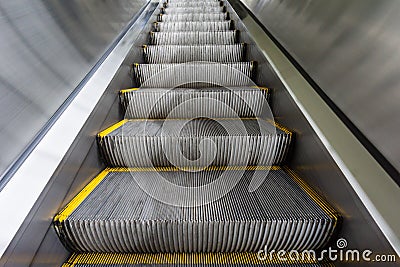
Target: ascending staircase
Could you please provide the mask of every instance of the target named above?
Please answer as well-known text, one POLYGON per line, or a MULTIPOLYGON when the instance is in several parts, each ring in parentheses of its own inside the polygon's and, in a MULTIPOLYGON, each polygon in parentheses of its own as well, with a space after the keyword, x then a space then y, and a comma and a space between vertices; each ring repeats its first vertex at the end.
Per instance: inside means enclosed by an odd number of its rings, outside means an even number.
POLYGON ((157 19, 152 25, 148 44, 142 46, 144 63, 132 65, 133 78, 140 87, 120 91, 121 104, 125 112, 125 119, 98 134, 98 146, 103 159, 109 167, 96 177, 54 217, 55 228, 61 240, 73 254, 64 266, 199 265, 220 265, 319 266, 315 259, 281 262, 274 256, 261 262, 257 257, 257 251, 266 247, 270 250, 307 250, 320 248, 328 242, 337 227, 339 214, 332 208, 294 173, 283 165, 294 135, 289 130, 264 116, 269 94, 269 89, 253 84, 258 63, 247 60, 247 44, 240 42, 240 33, 235 28, 236 23, 227 11, 228 4, 223 1, 194 1, 172 0, 160 4, 157 19))

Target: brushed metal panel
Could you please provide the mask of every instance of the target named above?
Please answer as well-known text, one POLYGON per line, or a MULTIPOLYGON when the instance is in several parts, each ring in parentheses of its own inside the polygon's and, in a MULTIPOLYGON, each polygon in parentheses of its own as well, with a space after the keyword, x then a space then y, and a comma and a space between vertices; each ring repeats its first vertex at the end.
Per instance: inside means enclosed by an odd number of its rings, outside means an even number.
POLYGON ((0 178, 5 170, 20 154, 68 96, 73 91, 102 55, 124 27, 147 1, 146 0, 130 1, 121 0, 115 1, 111 0, 99 1, 93 0, 81 1, 77 0, 67 1, 45 0, 32 1, 26 0, 0 2, 0 52, 1 56, 0 71, 0 144, 2 151, 0 159, 0 178))
MULTIPOLYGON (((320 140, 315 132, 275 73, 271 66, 258 47, 253 45, 248 56, 251 60, 257 58, 259 68, 257 84, 272 88, 271 97, 271 106, 277 121, 295 132, 294 144, 288 158, 287 165, 294 170, 322 196, 328 200, 343 216, 343 223, 337 234, 329 245, 335 248, 337 238, 343 237, 347 239, 350 247, 361 249, 371 248, 375 253, 383 253, 395 254, 393 249, 353 189, 320 140)), ((259 32, 250 26, 255 23, 247 11, 238 0, 230 0, 231 4, 243 22, 238 24, 242 29, 245 25, 249 32, 245 35, 252 35, 256 39, 260 39, 259 32)), ((359 263, 337 262, 334 266, 359 266, 359 263)), ((396 263, 384 263, 388 266, 397 266, 396 263)))
POLYGON ((243 0, 262 23, 299 63, 311 77, 369 140, 387 159, 400 172, 400 144, 397 137, 400 126, 400 92, 398 88, 400 84, 400 71, 398 64, 400 59, 398 29, 400 25, 400 2, 395 0, 376 1, 370 0, 358 0, 348 1, 344 0, 330 1, 326 0, 318 1, 306 0, 292 1, 262 0, 243 0))

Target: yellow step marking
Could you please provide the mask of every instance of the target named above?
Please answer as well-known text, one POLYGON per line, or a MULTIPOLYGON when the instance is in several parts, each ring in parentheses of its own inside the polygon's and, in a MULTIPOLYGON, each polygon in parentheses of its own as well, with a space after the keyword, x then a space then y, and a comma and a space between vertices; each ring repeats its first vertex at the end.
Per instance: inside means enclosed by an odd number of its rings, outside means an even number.
POLYGON ((68 262, 63 265, 66 267, 72 267, 78 264, 84 265, 109 264, 117 264, 121 265, 128 264, 134 265, 149 264, 162 264, 166 265, 171 264, 211 264, 215 265, 226 264, 232 265, 233 264, 241 265, 245 264, 264 265, 273 263, 290 264, 314 264, 318 262, 315 258, 307 259, 306 256, 303 260, 300 256, 299 260, 294 260, 290 258, 290 255, 287 251, 286 255, 280 255, 280 257, 285 256, 286 260, 281 262, 275 252, 270 258, 268 254, 265 260, 260 260, 257 255, 257 253, 251 252, 229 252, 227 253, 156 253, 152 254, 148 253, 129 253, 124 254, 120 253, 99 253, 73 254, 68 262))
POLYGON ((97 186, 107 175, 110 171, 108 168, 104 170, 98 175, 88 184, 63 208, 54 218, 54 221, 61 222, 65 220, 86 198, 97 186))
POLYGON ((115 130, 119 128, 129 121, 130 120, 125 119, 121 121, 100 132, 98 135, 98 137, 102 138, 107 135, 114 131, 115 130))

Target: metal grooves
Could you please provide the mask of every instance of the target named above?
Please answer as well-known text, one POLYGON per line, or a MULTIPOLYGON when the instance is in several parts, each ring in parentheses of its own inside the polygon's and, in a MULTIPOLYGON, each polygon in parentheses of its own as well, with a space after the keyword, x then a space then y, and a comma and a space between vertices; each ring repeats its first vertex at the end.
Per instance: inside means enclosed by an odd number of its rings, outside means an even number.
POLYGON ((200 61, 219 62, 224 63, 245 61, 245 53, 247 44, 243 43, 242 44, 226 45, 205 45, 201 46, 197 45, 155 45, 143 46, 143 52, 146 63, 183 63, 193 61, 200 61))
POLYGON ((170 22, 168 21, 175 22, 186 21, 188 22, 193 21, 191 22, 216 21, 220 21, 229 20, 230 17, 228 12, 222 13, 209 13, 199 12, 197 13, 193 13, 171 14, 159 14, 157 17, 157 21, 160 22, 170 22))
POLYGON ((186 7, 166 8, 161 8, 160 11, 161 14, 170 14, 189 13, 209 13, 226 12, 226 8, 224 7, 214 7, 204 6, 202 7, 186 7))
POLYGON ((335 230, 339 215, 291 171, 275 166, 283 163, 288 152, 293 136, 289 130, 272 122, 261 120, 269 94, 266 88, 253 86, 257 65, 255 61, 246 62, 246 44, 240 43, 240 32, 235 27, 224 1, 167 0, 159 4, 160 10, 149 34, 148 44, 143 46, 144 64, 133 64, 132 70, 133 78, 140 87, 120 91, 120 98, 126 119, 99 133, 97 139, 100 152, 105 163, 118 168, 104 170, 83 189, 54 219, 54 225, 61 240, 71 251, 108 254, 74 254, 65 266, 190 266, 194 265, 231 266, 322 266, 313 259, 303 262, 280 261, 275 258, 263 262, 257 261, 255 252, 267 246, 268 250, 305 250, 318 249, 325 245, 335 230), (181 191, 173 193, 164 182, 177 185, 181 191))
POLYGON ((201 62, 188 62, 190 63, 178 64, 173 63, 157 64, 133 64, 133 72, 134 78, 140 86, 146 88, 150 87, 157 88, 174 88, 180 86, 184 86, 192 88, 203 87, 223 86, 228 87, 253 86, 252 79, 254 75, 255 66, 255 62, 240 62, 219 64, 215 63, 201 62))
POLYGON ((201 6, 210 7, 218 7, 223 6, 223 2, 221 1, 188 1, 184 2, 172 2, 164 3, 163 6, 164 8, 168 8, 168 7, 172 8, 181 7, 203 7, 201 6))
POLYGON ((126 121, 119 127, 112 127, 113 131, 106 130, 98 135, 98 144, 104 159, 109 166, 118 167, 141 167, 164 166, 196 167, 202 167, 210 165, 221 166, 229 166, 264 165, 268 166, 281 164, 285 158, 293 135, 284 129, 280 129, 263 120, 251 119, 222 119, 200 119, 186 120, 180 119, 172 120, 132 120, 126 121))
POLYGON ((201 116, 211 118, 229 118, 238 116, 243 118, 248 117, 259 117, 268 103, 269 91, 265 88, 250 88, 231 88, 227 89, 223 88, 207 88, 201 89, 177 88, 172 90, 167 88, 158 88, 122 90, 120 94, 120 101, 127 119, 137 119, 144 118, 153 119, 193 117, 194 118, 201 116))
MULTIPOLYGON (((320 206, 289 176, 282 170, 271 169, 269 173, 265 171, 209 170, 194 172, 172 171, 110 171, 93 191, 64 219, 54 222, 65 243, 76 252, 125 252, 129 253, 146 252, 256 252, 262 248, 290 250, 318 249, 324 244, 332 233, 337 219, 329 214, 320 206), (156 200, 143 191, 136 181, 152 180, 154 175, 161 175, 170 182, 189 187, 197 186, 215 179, 225 179, 220 174, 228 172, 226 177, 240 175, 241 179, 231 191, 211 204, 188 208, 167 205, 156 200), (258 189, 250 193, 248 187, 255 172, 266 178, 258 189)), ((191 194, 184 196, 190 200, 191 194)))
POLYGON ((238 38, 239 34, 237 30, 230 31, 210 32, 150 32, 149 44, 154 45, 195 45, 218 44, 233 44, 237 43, 238 38))
POLYGON ((73 254, 62 267, 101 267, 109 266, 108 263, 113 263, 115 267, 145 266, 161 267, 174 265, 183 266, 203 266, 226 267, 230 266, 241 267, 263 266, 276 267, 303 267, 334 266, 328 263, 323 264, 318 264, 316 260, 312 257, 295 261, 287 257, 287 261, 280 260, 275 254, 270 258, 260 261, 257 257, 257 253, 236 252, 232 253, 156 253, 158 254, 142 253, 125 254, 117 253, 95 253, 73 254))
POLYGON ((204 32, 211 31, 224 31, 233 30, 234 23, 230 20, 226 21, 219 21, 197 22, 155 22, 153 25, 153 31, 158 32, 171 32, 192 31, 200 31, 204 32))

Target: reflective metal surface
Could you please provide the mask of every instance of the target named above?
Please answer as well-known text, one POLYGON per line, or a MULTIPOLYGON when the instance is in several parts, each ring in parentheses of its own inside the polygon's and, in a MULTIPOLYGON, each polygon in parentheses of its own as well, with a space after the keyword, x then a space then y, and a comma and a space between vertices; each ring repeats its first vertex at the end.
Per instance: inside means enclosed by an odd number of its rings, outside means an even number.
POLYGON ((313 1, 309 0, 289 1, 267 0, 242 0, 273 35, 299 63, 311 77, 355 125, 397 170, 400 171, 400 143, 397 136, 400 129, 400 93, 398 89, 400 84, 400 71, 398 64, 400 57, 399 47, 400 43, 398 32, 400 24, 400 2, 395 0, 376 1, 372 0, 359 0, 313 1))
POLYGON ((41 0, 37 1, 20 0, 16 1, 0 1, 0 51, 1 55, 0 68, 0 144, 2 151, 0 158, 0 178, 6 169, 20 154, 33 138, 85 76, 124 27, 147 1, 143 0, 134 1, 114 0, 98 1, 94 0, 82 1, 75 0, 71 1, 41 0))
MULTIPOLYGON (((133 43, 139 36, 139 42, 143 43, 143 37, 139 34, 155 8, 153 4, 144 5, 140 8, 147 8, 137 17, 132 12, 134 24, 104 62, 103 73, 117 73, 107 88, 87 122, 80 132, 60 165, 44 189, 17 233, 0 260, 0 266, 61 266, 62 262, 68 257, 69 253, 61 243, 55 233, 51 223, 54 215, 63 205, 63 201, 68 201, 96 174, 104 168, 98 157, 97 147, 95 141, 95 134, 119 119, 121 115, 115 106, 118 106, 118 89, 133 86, 128 74, 133 61, 137 61, 136 57, 131 54, 125 59, 126 53, 125 48, 130 49, 133 43), (124 61, 120 67, 110 67, 117 63, 119 58, 124 61)), ((98 74, 96 84, 101 92, 104 88, 100 84, 106 80, 105 75, 98 74)), ((21 203, 14 202, 14 208, 19 210, 21 203)), ((49 161, 52 161, 56 153, 49 156, 49 161)), ((89 108, 83 105, 81 109, 85 110, 89 108)), ((86 87, 79 93, 84 94, 86 87)), ((26 178, 35 179, 35 176, 26 178)), ((101 67, 96 72, 101 72, 101 67)), ((135 47, 131 50, 140 49, 135 47)), ((29 187, 22 190, 29 190, 29 187)), ((68 109, 64 114, 68 113, 68 109)))
MULTIPOLYGON (((335 240, 341 237, 345 238, 352 248, 365 249, 370 249, 377 253, 395 253, 383 234, 352 187, 323 144, 297 105, 296 101, 292 98, 285 86, 279 79, 269 63, 259 49, 265 50, 266 55, 270 50, 265 41, 266 35, 249 14, 244 6, 240 4, 240 0, 230 0, 230 2, 242 20, 244 25, 239 24, 238 27, 247 27, 248 33, 262 46, 250 46, 250 56, 258 59, 259 74, 257 83, 271 88, 271 95, 272 109, 277 121, 295 132, 295 141, 287 163, 294 170, 321 195, 329 201, 344 216, 341 228, 333 239, 332 248, 336 247, 335 240)), ((335 263, 335 266, 360 266, 359 262, 335 263)), ((284 65, 284 71, 295 81, 297 76, 292 73, 288 74, 284 65)), ((385 262, 385 266, 396 266, 398 265, 385 262)))

